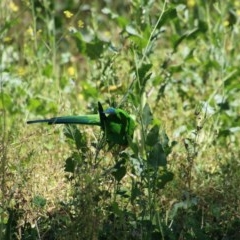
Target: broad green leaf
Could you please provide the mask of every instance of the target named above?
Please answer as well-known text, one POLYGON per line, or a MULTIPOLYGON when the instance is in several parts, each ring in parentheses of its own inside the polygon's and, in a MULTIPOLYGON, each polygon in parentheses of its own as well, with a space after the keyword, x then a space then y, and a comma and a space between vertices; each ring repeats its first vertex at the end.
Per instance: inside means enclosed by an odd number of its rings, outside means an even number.
POLYGON ((74 173, 75 168, 76 164, 76 160, 71 156, 72 157, 67 158, 65 162, 65 167, 64 171, 67 172, 74 173))
POLYGON ((159 143, 155 144, 154 146, 150 152, 148 158, 148 162, 152 167, 157 168, 160 166, 161 166, 165 167, 167 163, 166 155, 161 144, 159 143))
POLYGON ((111 174, 112 174, 117 182, 120 182, 123 177, 125 176, 127 171, 125 165, 126 161, 125 159, 121 159, 120 161, 116 163, 111 174))
POLYGON ((148 103, 146 103, 143 109, 143 116, 142 114, 143 123, 146 127, 147 126, 151 124, 153 120, 153 115, 151 111, 150 107, 148 103))
POLYGON ((78 48, 79 52, 87 56, 91 59, 96 59, 100 58, 101 54, 103 53, 104 47, 105 42, 99 40, 96 36, 95 39, 90 42, 85 41, 82 36, 80 32, 77 32, 73 34, 74 38, 76 42, 76 44, 78 48))
POLYGON ((163 148, 166 154, 168 155, 170 149, 168 148, 170 148, 169 143, 169 139, 165 131, 163 129, 160 134, 160 140, 163 148))
POLYGON ((99 40, 100 39, 97 39, 92 42, 88 43, 86 43, 86 55, 91 59, 96 59, 100 58, 101 54, 103 53, 104 47, 104 42, 99 40))
POLYGON ((78 150, 82 148, 82 147, 86 145, 86 144, 85 140, 83 136, 79 130, 76 125, 72 125, 68 124, 70 125, 66 125, 64 129, 64 135, 69 139, 73 140, 75 143, 76 147, 78 150))
POLYGON ((171 21, 177 17, 177 12, 175 8, 171 8, 167 10, 163 13, 163 14, 157 26, 158 30, 159 29, 168 21, 170 22, 171 21))
POLYGON ((146 139, 146 144, 149 146, 154 146, 159 140, 159 127, 158 125, 154 125, 152 129, 149 132, 146 139))
POLYGON ((74 173, 75 169, 75 168, 77 165, 78 164, 82 163, 82 156, 83 155, 79 154, 79 152, 73 152, 72 155, 65 160, 65 172, 69 172, 74 173))
POLYGON ((140 79, 144 78, 145 77, 147 72, 151 69, 152 65, 153 64, 142 64, 140 68, 138 68, 138 75, 140 79))

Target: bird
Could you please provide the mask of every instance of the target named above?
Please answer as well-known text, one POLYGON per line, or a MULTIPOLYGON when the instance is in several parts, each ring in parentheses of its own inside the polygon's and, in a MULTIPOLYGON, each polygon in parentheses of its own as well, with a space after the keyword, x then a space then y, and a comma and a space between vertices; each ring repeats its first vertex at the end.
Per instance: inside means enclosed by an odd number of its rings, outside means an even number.
POLYGON ((55 117, 47 119, 43 119, 31 120, 27 121, 27 124, 40 123, 48 123, 49 125, 56 124, 78 124, 93 125, 100 126, 104 134, 106 139, 109 144, 113 145, 117 144, 123 146, 128 146, 131 139, 132 141, 135 128, 135 122, 131 116, 123 109, 110 107, 104 111, 101 103, 98 101, 98 114, 94 114, 75 116, 67 116, 55 117))

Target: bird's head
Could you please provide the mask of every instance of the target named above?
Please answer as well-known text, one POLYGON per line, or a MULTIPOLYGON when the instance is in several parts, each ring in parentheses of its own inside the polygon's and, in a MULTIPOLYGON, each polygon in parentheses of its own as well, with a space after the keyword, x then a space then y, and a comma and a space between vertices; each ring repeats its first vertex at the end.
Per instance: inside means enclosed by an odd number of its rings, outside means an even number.
POLYGON ((111 107, 107 109, 102 113, 109 114, 116 114, 116 109, 112 107, 111 107))

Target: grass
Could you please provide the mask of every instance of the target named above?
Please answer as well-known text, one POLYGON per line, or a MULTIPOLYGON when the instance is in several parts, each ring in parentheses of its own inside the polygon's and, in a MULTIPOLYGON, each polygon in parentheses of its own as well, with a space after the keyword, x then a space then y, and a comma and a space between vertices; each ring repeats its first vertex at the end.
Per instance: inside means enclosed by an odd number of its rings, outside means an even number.
POLYGON ((2 1, 0 9, 0 50, 1 61, 0 70, 1 98, 0 104, 1 116, 1 150, 0 239, 238 239, 240 226, 239 213, 239 114, 239 43, 239 16, 240 7, 237 1, 171 1, 143 1, 135 0, 130 2, 110 1, 94 1, 90 3, 35 1, 2 1), (96 112, 98 100, 105 106, 121 107, 133 115, 137 123, 133 141, 128 148, 123 150, 116 146, 110 149, 100 143, 102 135, 99 127, 83 126, 70 128, 62 126, 26 125, 28 119, 96 112))

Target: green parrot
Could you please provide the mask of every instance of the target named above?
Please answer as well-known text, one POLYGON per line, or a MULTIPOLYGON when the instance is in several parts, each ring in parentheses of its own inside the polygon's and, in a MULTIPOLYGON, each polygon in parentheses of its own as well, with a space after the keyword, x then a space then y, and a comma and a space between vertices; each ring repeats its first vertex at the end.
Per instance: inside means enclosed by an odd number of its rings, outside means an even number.
POLYGON ((110 107, 104 111, 102 106, 100 102, 98 102, 98 114, 94 114, 77 116, 71 116, 55 117, 48 119, 37 120, 33 120, 27 121, 27 124, 47 122, 46 123, 50 124, 77 124, 96 125, 101 127, 109 144, 117 144, 125 146, 129 145, 128 144, 128 140, 133 138, 134 129, 135 127, 135 123, 131 116, 127 112, 123 110, 118 108, 114 108, 110 107))

